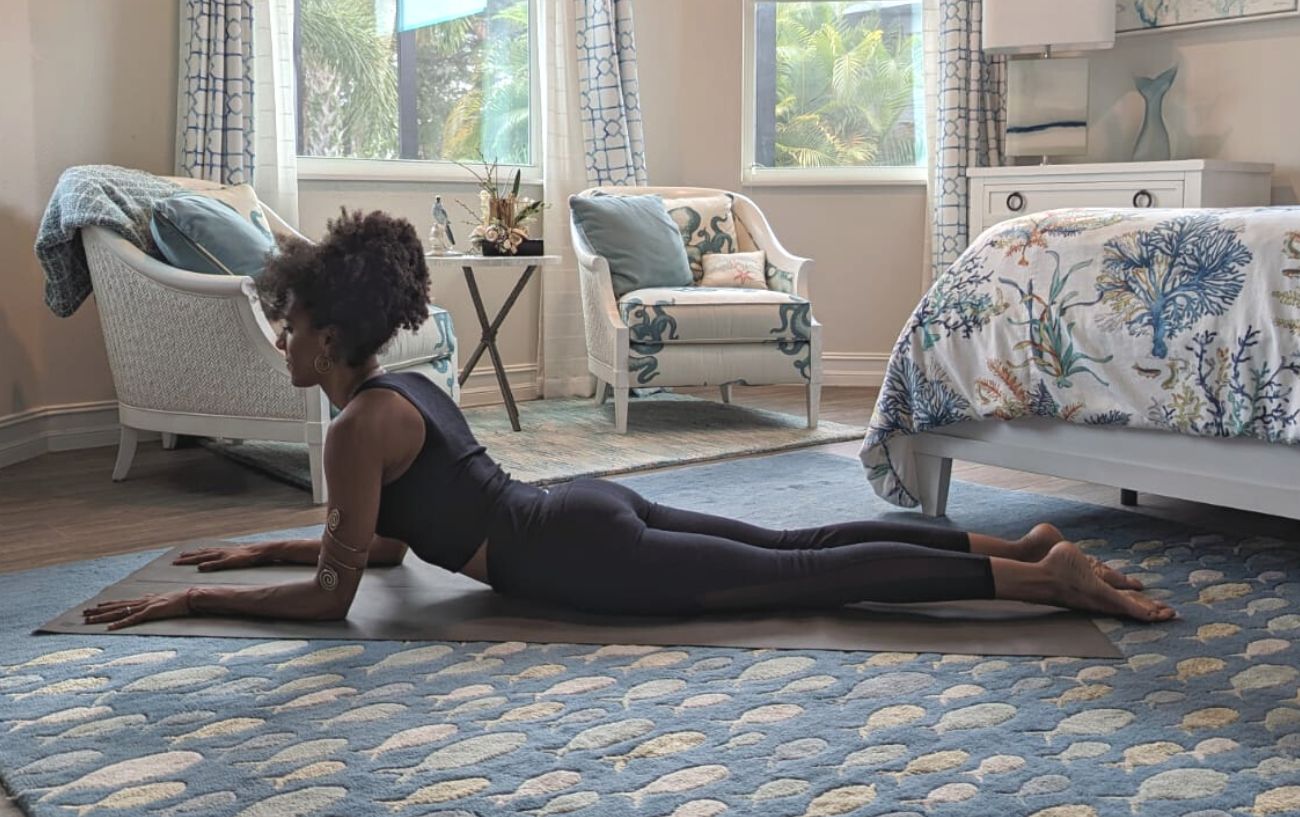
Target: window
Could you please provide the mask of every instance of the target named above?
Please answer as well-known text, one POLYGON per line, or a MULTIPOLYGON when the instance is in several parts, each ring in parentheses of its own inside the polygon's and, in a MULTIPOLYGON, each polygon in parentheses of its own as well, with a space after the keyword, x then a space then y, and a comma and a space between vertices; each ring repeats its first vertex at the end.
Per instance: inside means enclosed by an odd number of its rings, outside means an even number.
POLYGON ((532 0, 297 0, 295 41, 298 97, 297 127, 300 174, 306 177, 470 178, 454 162, 477 163, 480 157, 505 165, 529 167, 536 164, 536 108, 535 43, 532 0))
POLYGON ((747 0, 745 7, 744 180, 746 184, 909 183, 925 181, 924 81, 921 0, 847 0, 803 3, 793 0, 747 0))

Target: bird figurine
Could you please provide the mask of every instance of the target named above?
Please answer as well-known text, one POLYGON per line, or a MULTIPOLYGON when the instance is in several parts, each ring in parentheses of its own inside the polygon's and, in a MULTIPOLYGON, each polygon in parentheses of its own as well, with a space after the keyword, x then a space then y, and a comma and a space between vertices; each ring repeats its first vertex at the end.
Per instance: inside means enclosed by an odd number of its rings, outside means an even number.
POLYGON ((440 196, 436 196, 432 212, 435 223, 430 232, 430 239, 433 254, 451 254, 454 250, 454 236, 452 232, 449 215, 443 206, 440 196))

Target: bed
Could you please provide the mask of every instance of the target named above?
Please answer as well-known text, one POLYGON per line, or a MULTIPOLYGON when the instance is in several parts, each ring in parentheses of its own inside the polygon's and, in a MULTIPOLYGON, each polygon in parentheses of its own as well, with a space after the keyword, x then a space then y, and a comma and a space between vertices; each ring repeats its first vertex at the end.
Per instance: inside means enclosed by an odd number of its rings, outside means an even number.
POLYGON ((1077 209, 1044 211, 1000 223, 981 234, 921 300, 895 343, 860 456, 874 491, 892 503, 937 516, 944 514, 953 458, 1116 486, 1130 503, 1139 491, 1300 519, 1300 207, 1219 209, 1077 209))

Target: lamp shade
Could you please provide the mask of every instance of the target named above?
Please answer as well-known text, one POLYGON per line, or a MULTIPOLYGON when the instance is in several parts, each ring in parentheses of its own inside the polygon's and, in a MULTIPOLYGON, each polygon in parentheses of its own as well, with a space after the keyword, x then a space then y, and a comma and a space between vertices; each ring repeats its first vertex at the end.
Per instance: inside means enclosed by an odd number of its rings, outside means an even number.
POLYGON ((1115 0, 983 0, 982 20, 983 50, 992 53, 1015 54, 1041 53, 1049 48, 1055 51, 1081 51, 1111 48, 1115 40, 1116 14, 1115 0))

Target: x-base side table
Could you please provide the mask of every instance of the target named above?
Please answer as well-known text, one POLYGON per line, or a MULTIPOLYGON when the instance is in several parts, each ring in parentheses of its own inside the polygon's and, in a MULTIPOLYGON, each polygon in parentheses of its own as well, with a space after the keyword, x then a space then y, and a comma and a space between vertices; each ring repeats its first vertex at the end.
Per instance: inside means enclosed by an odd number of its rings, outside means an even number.
POLYGON ((426 253, 427 265, 434 268, 462 267, 482 331, 481 341, 466 362, 459 376, 459 384, 463 386, 485 350, 489 352, 513 430, 521 431, 517 409, 496 342, 497 333, 509 312, 538 267, 553 265, 561 262, 561 257, 552 255, 530 256, 437 255, 426 253), (489 320, 475 277, 474 267, 498 270, 522 267, 525 269, 494 319, 489 320))

